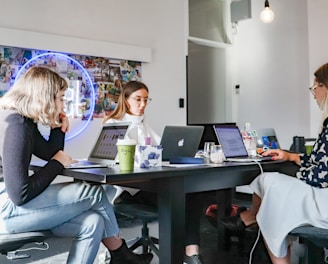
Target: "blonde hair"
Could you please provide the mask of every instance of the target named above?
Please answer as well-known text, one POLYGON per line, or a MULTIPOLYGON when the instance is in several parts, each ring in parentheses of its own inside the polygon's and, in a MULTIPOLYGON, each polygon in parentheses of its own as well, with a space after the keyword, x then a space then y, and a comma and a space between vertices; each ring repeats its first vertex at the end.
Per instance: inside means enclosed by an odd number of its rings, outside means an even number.
POLYGON ((16 110, 20 115, 32 119, 35 123, 40 122, 44 125, 58 125, 60 124, 58 112, 55 101, 61 91, 65 91, 68 86, 66 80, 54 71, 44 67, 32 67, 26 71, 26 73, 19 78, 8 92, 4 96, 0 98, 0 109, 9 109, 16 110))
POLYGON ((118 100, 117 105, 112 114, 104 118, 103 123, 110 119, 115 119, 120 120, 124 117, 125 113, 129 112, 129 107, 127 100, 130 96, 131 94, 140 89, 144 89, 148 92, 149 92, 148 87, 143 83, 139 81, 129 81, 129 82, 125 84, 119 96, 118 100))

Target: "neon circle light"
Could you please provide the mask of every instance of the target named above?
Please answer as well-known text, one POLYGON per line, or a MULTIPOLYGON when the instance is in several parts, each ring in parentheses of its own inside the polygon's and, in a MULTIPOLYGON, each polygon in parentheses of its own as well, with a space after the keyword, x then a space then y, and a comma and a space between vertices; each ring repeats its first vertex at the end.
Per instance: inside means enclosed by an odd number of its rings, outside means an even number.
POLYGON ((18 72, 16 76, 15 81, 29 68, 33 66, 42 66, 47 67, 51 69, 53 65, 48 65, 49 59, 53 59, 53 63, 57 65, 57 62, 65 67, 65 63, 67 64, 67 68, 72 67, 79 70, 82 76, 81 77, 82 81, 69 79, 68 76, 63 76, 58 70, 54 70, 68 81, 69 87, 65 95, 66 99, 68 97, 72 99, 72 100, 68 102, 73 102, 71 106, 66 102, 65 111, 70 108, 75 108, 75 114, 81 115, 78 113, 78 108, 81 108, 81 101, 84 100, 83 105, 87 105, 87 101, 89 104, 87 108, 89 114, 83 119, 78 123, 83 125, 76 128, 71 128, 69 132, 67 132, 65 140, 67 141, 79 135, 89 124, 92 119, 92 115, 94 111, 95 105, 95 93, 92 81, 88 73, 80 63, 76 60, 64 54, 53 52, 47 52, 36 56, 32 58, 24 64, 18 72), (78 82, 81 82, 81 88, 78 90, 81 91, 83 84, 83 77, 85 82, 85 87, 88 92, 90 92, 90 98, 81 99, 77 88, 80 87, 78 82), (70 89, 70 85, 77 82, 74 92, 74 87, 70 89), (60 60, 64 60, 61 63, 60 60))

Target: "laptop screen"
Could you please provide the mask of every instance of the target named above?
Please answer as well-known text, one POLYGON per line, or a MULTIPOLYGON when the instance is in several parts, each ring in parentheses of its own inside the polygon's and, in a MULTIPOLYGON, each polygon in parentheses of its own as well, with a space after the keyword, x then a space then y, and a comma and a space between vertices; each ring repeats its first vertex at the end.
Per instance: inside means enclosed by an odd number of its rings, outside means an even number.
POLYGON ((242 136, 238 127, 236 126, 226 126, 214 125, 214 127, 218 140, 222 147, 224 154, 226 158, 241 157, 246 157, 249 155, 248 154, 243 141, 242 136))
POLYGON ((188 124, 188 126, 203 126, 204 128, 204 129, 198 148, 198 150, 203 150, 204 148, 204 143, 207 142, 214 142, 215 144, 219 144, 215 131, 213 126, 216 125, 236 125, 236 123, 231 122, 227 123, 212 123, 194 124, 188 124))
POLYGON ((90 160, 106 159, 113 160, 116 158, 117 152, 117 148, 116 144, 118 139, 123 139, 125 135, 128 128, 128 124, 115 124, 110 123, 108 124, 104 124, 102 128, 98 138, 90 154, 89 159, 90 160))

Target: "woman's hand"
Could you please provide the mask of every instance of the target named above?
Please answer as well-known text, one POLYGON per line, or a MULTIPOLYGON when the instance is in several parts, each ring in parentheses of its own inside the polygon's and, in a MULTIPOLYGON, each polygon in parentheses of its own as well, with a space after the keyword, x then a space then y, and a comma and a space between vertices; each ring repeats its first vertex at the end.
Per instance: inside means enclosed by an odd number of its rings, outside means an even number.
POLYGON ((292 161, 300 165, 300 158, 299 154, 295 153, 291 153, 280 149, 270 149, 262 153, 263 156, 272 156, 272 160, 281 160, 292 161))
POLYGON ((65 133, 66 132, 68 131, 69 127, 69 122, 68 117, 67 117, 65 112, 62 111, 59 115, 59 119, 60 119, 62 125, 61 126, 61 131, 65 133))
POLYGON ((59 162, 65 167, 71 164, 76 162, 76 160, 73 160, 72 157, 71 157, 63 151, 61 150, 59 151, 51 158, 57 160, 59 162))

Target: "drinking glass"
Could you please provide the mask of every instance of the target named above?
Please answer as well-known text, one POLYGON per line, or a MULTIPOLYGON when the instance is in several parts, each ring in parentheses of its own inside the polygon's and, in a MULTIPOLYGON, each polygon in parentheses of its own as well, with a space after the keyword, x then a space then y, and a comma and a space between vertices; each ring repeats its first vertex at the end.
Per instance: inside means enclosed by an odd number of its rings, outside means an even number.
POLYGON ((211 162, 216 164, 223 163, 224 159, 224 156, 223 151, 221 145, 212 145, 211 147, 210 156, 210 160, 211 162))
POLYGON ((215 145, 215 143, 213 142, 205 142, 204 145, 204 158, 207 164, 208 163, 210 162, 210 159, 211 147, 215 145))

